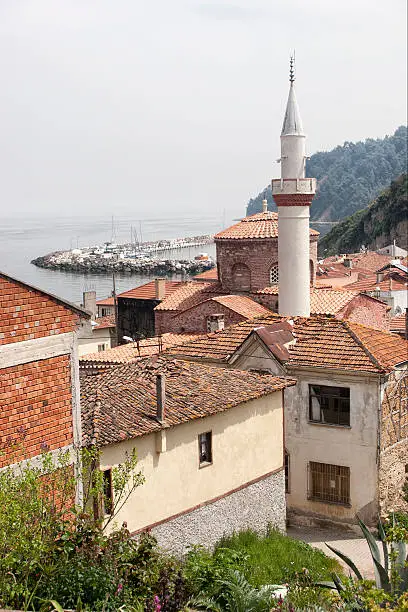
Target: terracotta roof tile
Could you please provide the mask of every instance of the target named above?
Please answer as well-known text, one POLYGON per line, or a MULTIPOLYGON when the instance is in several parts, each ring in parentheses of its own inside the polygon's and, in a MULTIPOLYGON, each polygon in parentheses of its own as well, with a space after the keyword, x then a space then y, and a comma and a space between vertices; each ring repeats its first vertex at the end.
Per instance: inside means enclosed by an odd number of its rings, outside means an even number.
POLYGON ((314 289, 311 293, 310 309, 313 314, 336 314, 340 311, 356 297, 359 293, 359 291, 326 289, 314 289))
POLYGON ((116 324, 115 323, 115 315, 108 315, 106 316, 97 318, 95 322, 97 324, 93 326, 93 329, 95 329, 114 328, 116 324))
POLYGON ((103 299, 96 302, 96 305, 101 306, 114 306, 114 299, 113 297, 110 297, 103 299))
MULTIPOLYGON (((119 298, 127 298, 153 300, 157 299, 156 296, 156 285, 154 280, 133 289, 124 292, 118 295, 119 298)), ((179 281, 165 280, 165 293, 166 297, 170 295, 182 286, 186 284, 184 281, 179 281)))
POLYGON ((180 334, 166 333, 159 337, 154 337, 143 339, 138 342, 134 342, 118 346, 104 351, 92 353, 84 355, 79 358, 81 368, 93 366, 91 364, 112 365, 123 364, 136 362, 142 358, 156 354, 168 348, 197 338, 198 334, 180 334))
POLYGON ((203 272, 192 277, 193 280, 202 281, 218 281, 218 274, 217 267, 213 267, 208 270, 206 270, 203 272))
POLYGON ((389 273, 385 273, 382 281, 377 282, 377 274, 371 274, 365 278, 349 284, 345 285, 345 288, 349 290, 366 291, 375 291, 378 286, 381 291, 407 291, 408 285, 408 281, 407 276, 402 273, 393 272, 389 273))
POLYGON ((177 288, 159 304, 156 306, 155 310, 178 311, 183 311, 204 301, 209 299, 211 293, 218 292, 222 293, 222 291, 217 283, 200 283, 196 281, 189 281, 191 282, 186 282, 177 288))
POLYGON ((156 375, 164 372, 166 379, 166 397, 165 420, 166 426, 174 426, 192 420, 222 412, 240 404, 275 392, 294 385, 296 381, 263 374, 234 370, 226 370, 201 364, 159 358, 158 360, 144 360, 136 364, 129 364, 110 369, 103 374, 81 375, 81 402, 83 437, 84 445, 94 442, 105 445, 145 435, 162 429, 163 425, 156 420, 156 375))
MULTIPOLYGON (((278 238, 278 213, 269 211, 262 213, 258 213, 248 217, 246 217, 234 225, 220 232, 214 236, 215 241, 225 239, 257 239, 278 238)), ((317 236, 320 234, 316 231, 310 228, 310 235, 317 236)))
MULTIPOLYGON (((323 266, 336 264, 336 265, 345 267, 343 263, 345 257, 352 260, 352 266, 351 270, 358 268, 362 270, 374 272, 381 267, 391 261, 394 257, 379 254, 373 251, 369 251, 362 253, 355 253, 338 256, 331 256, 323 259, 321 263, 323 266)), ((351 268, 345 268, 349 270, 351 268)))
POLYGON ((407 317, 405 313, 402 313, 390 319, 390 331, 394 332, 401 333, 405 332, 406 328, 406 319, 407 317))
MULTIPOLYGON (((388 371, 407 357, 408 343, 394 334, 354 324, 330 316, 314 315, 309 318, 293 317, 296 342, 288 348, 290 356, 287 366, 308 366, 341 370, 376 372, 388 371), (375 337, 375 343, 369 339, 375 337)), ((231 326, 224 330, 203 336, 184 345, 170 349, 166 353, 187 358, 221 362, 226 362, 255 328, 270 325, 280 320, 289 320, 272 313, 269 317, 255 319, 231 326)))
POLYGON ((240 315, 249 319, 259 316, 268 316, 271 311, 257 302, 246 296, 232 295, 227 295, 210 298, 214 301, 235 312, 240 315))

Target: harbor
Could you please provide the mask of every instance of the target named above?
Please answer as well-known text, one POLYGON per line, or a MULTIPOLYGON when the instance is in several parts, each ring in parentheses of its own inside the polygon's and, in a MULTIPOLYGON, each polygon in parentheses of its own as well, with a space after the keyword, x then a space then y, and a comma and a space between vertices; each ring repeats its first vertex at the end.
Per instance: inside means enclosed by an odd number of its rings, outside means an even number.
POLYGON ((178 275, 193 275, 211 268, 215 265, 213 259, 206 253, 199 254, 192 259, 181 258, 177 259, 160 257, 161 254, 184 250, 212 244, 214 235, 207 234, 198 236, 153 241, 118 244, 111 242, 106 242, 102 245, 98 245, 61 251, 55 251, 31 260, 32 265, 46 269, 85 274, 108 274, 115 272, 124 275, 141 275, 145 276, 157 275, 161 276, 178 275))

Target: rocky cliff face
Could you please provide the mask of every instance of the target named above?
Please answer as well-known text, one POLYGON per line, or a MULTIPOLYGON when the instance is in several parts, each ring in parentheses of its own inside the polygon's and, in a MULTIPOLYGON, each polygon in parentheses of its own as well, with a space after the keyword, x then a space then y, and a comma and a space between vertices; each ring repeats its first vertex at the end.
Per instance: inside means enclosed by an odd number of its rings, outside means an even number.
POLYGON ((408 183, 407 174, 402 174, 366 208, 359 211, 338 224, 325 236, 321 240, 319 244, 319 256, 325 256, 347 252, 356 252, 363 246, 373 249, 378 249, 396 241, 397 245, 405 249, 408 249, 408 183))

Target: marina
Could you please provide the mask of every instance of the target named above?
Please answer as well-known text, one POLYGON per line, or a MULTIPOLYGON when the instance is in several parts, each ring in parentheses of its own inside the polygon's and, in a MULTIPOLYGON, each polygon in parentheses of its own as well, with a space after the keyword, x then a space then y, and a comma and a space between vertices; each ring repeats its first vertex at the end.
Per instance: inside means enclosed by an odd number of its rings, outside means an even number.
POLYGON ((214 266, 214 260, 206 253, 200 253, 192 259, 181 258, 177 259, 160 257, 159 254, 166 253, 213 244, 213 235, 207 234, 198 236, 153 241, 118 244, 111 242, 106 242, 100 245, 72 249, 65 251, 55 251, 43 256, 33 259, 31 263, 41 268, 79 273, 105 274, 115 272, 126 275, 136 274, 141 275, 187 275, 196 274, 214 266))

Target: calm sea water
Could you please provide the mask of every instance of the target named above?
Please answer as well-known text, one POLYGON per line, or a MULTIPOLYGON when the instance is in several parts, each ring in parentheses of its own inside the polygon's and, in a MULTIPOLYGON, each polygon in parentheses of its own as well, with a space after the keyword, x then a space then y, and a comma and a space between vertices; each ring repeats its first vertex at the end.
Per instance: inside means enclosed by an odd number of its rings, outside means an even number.
MULTIPOLYGON (((76 303, 80 303, 84 290, 96 290, 98 299, 111 295, 112 287, 112 277, 103 275, 89 275, 47 270, 35 267, 29 262, 34 258, 54 251, 99 244, 112 239, 116 242, 129 242, 131 238, 131 228, 142 236, 143 241, 175 238, 214 233, 231 224, 233 219, 206 217, 146 219, 140 222, 130 216, 115 218, 113 224, 110 216, 79 218, 65 217, 51 219, 45 218, 28 218, 22 219, 0 218, 0 270, 49 292, 76 303)), ((215 257, 215 246, 212 244, 199 247, 182 249, 157 256, 169 259, 191 259, 200 252, 206 252, 215 257)), ((152 277, 131 275, 116 277, 117 292, 121 292, 147 282, 152 277)))

